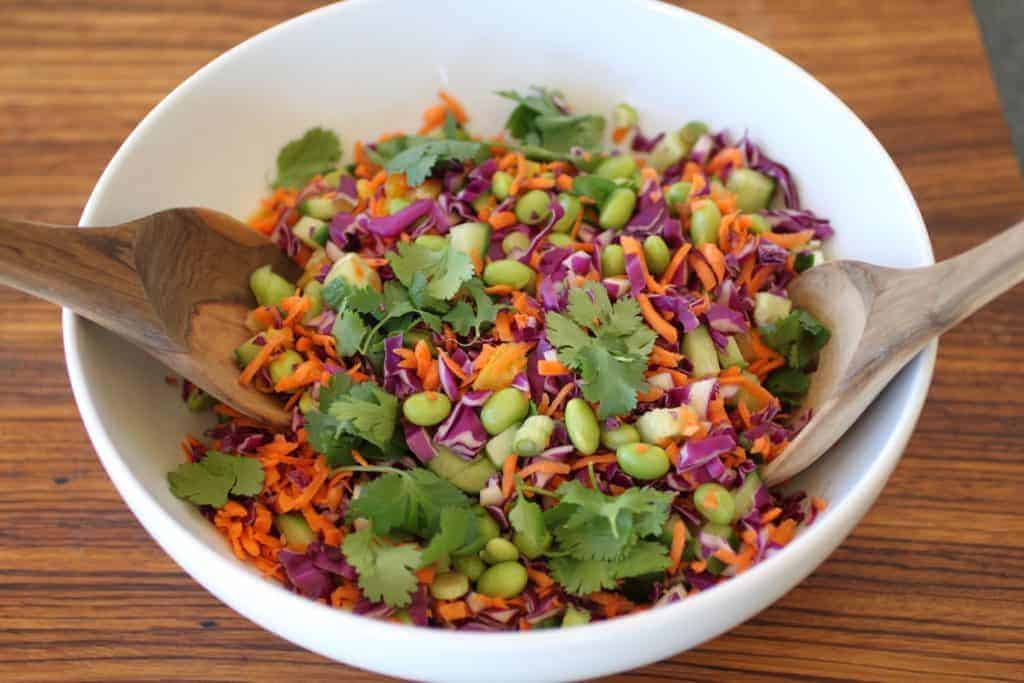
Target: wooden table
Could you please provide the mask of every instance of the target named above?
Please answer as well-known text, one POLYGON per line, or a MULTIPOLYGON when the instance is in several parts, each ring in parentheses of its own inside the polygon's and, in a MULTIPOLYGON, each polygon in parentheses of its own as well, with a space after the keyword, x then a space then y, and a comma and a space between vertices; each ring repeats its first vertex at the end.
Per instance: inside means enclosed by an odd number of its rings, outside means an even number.
MULTIPOLYGON (((934 384, 917 432, 881 500, 842 547, 803 584, 753 620, 694 651, 613 680, 859 680, 863 681, 1024 680, 1024 438, 1020 429, 1024 415, 1024 290, 1018 288, 948 335, 941 344, 934 384)), ((93 454, 70 394, 60 343, 59 310, 4 289, 0 305, 0 680, 379 680, 293 647, 241 618, 201 589, 152 543, 117 495, 93 454)), ((748 33, 801 64, 843 98, 879 136, 904 173, 919 200, 940 258, 962 251, 1024 215, 1024 193, 970 6, 966 0, 853 1, 839 3, 700 0, 684 4, 748 33)), ((121 0, 0 0, 0 213, 72 224, 106 162, 139 119, 175 85, 224 49, 315 4, 304 0, 121 0)), ((872 220, 868 197, 854 197, 872 220)))

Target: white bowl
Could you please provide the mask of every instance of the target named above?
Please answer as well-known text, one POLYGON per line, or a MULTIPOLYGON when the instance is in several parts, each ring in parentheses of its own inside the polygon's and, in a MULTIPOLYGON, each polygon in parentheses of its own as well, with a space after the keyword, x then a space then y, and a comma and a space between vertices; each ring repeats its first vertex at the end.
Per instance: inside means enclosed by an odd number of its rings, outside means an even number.
MULTIPOLYGON (((844 104, 797 66, 746 36, 694 14, 651 2, 622 0, 582 3, 554 0, 462 0, 441 4, 408 0, 352 0, 293 19, 248 41, 203 68, 156 107, 125 142, 98 182, 82 216, 83 225, 109 225, 172 206, 204 205, 244 216, 264 193, 277 151, 285 141, 317 123, 339 130, 347 144, 391 130, 414 129, 440 86, 453 92, 470 108, 474 131, 497 132, 511 104, 493 95, 494 90, 541 84, 561 88, 579 111, 608 111, 621 100, 638 107, 644 131, 657 131, 696 118, 740 132, 745 128, 796 175, 805 205, 832 219, 838 233, 829 246, 832 255, 894 266, 922 266, 934 261, 924 224, 906 183, 878 141, 844 104)), ((674 605, 575 629, 503 634, 480 634, 410 628, 356 616, 311 602, 268 582, 234 558, 224 541, 195 508, 170 495, 164 474, 180 462, 179 442, 185 433, 200 433, 205 424, 184 410, 176 393, 161 382, 166 370, 131 345, 65 311, 64 336, 69 373, 79 408, 97 453, 122 496, 151 536, 199 583, 246 617, 292 642, 345 663, 397 676, 444 681, 579 679, 628 669, 673 655, 724 632, 766 607, 811 572, 846 536, 876 498, 901 455, 925 399, 936 353, 933 345, 901 373, 839 445, 795 484, 831 502, 826 513, 782 552, 730 582, 674 605)))

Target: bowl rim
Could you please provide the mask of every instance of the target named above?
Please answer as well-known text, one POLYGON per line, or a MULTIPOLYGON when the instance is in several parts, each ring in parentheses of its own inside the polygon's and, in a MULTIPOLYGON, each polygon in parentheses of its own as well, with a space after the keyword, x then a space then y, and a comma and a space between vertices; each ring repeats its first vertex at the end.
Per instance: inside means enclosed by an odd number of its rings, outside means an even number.
MULTIPOLYGON (((905 370, 913 373, 909 397, 900 408, 900 415, 874 462, 837 506, 831 507, 779 553, 729 581, 677 603, 592 624, 580 629, 546 629, 526 632, 478 633, 418 627, 417 640, 427 645, 465 646, 486 636, 488 644, 499 647, 544 641, 547 646, 568 648, 585 644, 594 637, 626 637, 641 620, 650 628, 668 628, 685 611, 704 605, 726 604, 747 592, 753 582, 785 584, 787 591, 817 568, 822 560, 844 540, 878 494, 898 462, 923 407, 934 370, 937 342, 931 343, 905 370), (821 560, 805 561, 823 546, 829 549, 821 560)), ((210 548, 160 505, 125 465, 100 414, 84 370, 86 360, 79 342, 83 320, 67 309, 62 310, 63 345, 73 395, 88 434, 100 460, 119 493, 140 524, 178 565, 221 601, 268 630, 303 647, 334 658, 327 650, 283 633, 235 596, 244 593, 266 596, 287 608, 290 618, 300 623, 305 616, 333 619, 343 628, 359 627, 367 638, 397 643, 410 634, 408 626, 355 615, 309 600, 255 574, 234 558, 223 555, 210 548), (237 590, 224 590, 199 574, 229 576, 237 590)), ((920 210, 901 172, 874 134, 839 97, 797 64, 762 43, 730 27, 692 11, 651 0, 620 0, 626 10, 685 14, 708 30, 723 34, 723 39, 751 44, 810 89, 863 131, 865 144, 884 162, 880 167, 913 210, 918 235, 924 238, 924 261, 934 263, 931 244, 920 210)), ((149 112, 122 143, 96 183, 83 210, 80 224, 88 226, 110 183, 119 170, 133 145, 143 138, 182 93, 198 86, 209 73, 245 52, 251 46, 271 39, 278 33, 334 12, 347 12, 368 4, 371 0, 352 0, 317 8, 273 26, 222 53, 179 84, 149 112)), ((747 619, 765 606, 753 599, 742 620, 747 619)), ((735 624, 711 634, 705 640, 719 636, 735 624)))

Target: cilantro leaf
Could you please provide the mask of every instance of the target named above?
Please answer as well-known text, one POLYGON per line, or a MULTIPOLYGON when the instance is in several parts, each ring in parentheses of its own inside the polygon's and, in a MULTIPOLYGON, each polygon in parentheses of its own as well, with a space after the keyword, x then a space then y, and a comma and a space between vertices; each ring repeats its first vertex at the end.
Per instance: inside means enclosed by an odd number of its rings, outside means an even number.
POLYGON ((229 493, 239 496, 252 496, 261 492, 264 480, 264 472, 259 460, 240 456, 234 456, 215 451, 207 451, 206 456, 199 462, 182 464, 174 471, 167 474, 171 492, 176 496, 198 505, 208 505, 218 508, 222 507, 227 503, 229 493))
POLYGON ((375 601, 383 601, 391 607, 403 607, 411 603, 411 594, 416 590, 417 582, 415 571, 421 564, 421 552, 411 545, 391 545, 374 536, 373 532, 367 529, 347 535, 342 545, 342 551, 347 561, 358 572, 358 584, 368 598, 375 601))
POLYGON ((498 95, 518 102, 506 121, 505 127, 513 137, 530 146, 534 146, 555 155, 568 153, 575 146, 590 152, 599 149, 605 126, 605 118, 595 115, 570 115, 560 103, 561 92, 535 87, 532 93, 522 95, 514 91, 498 91, 498 95))
POLYGON ((352 310, 345 309, 336 318, 331 333, 337 344, 337 351, 342 357, 354 355, 360 351, 369 332, 368 328, 359 314, 352 310))
POLYGON ((561 548, 577 559, 613 560, 619 558, 643 536, 659 534, 668 517, 669 507, 674 497, 673 492, 661 492, 653 489, 633 488, 618 496, 608 496, 594 489, 589 489, 579 482, 572 479, 557 490, 561 501, 545 515, 549 525, 555 523, 554 534, 561 548))
POLYGON ((335 466, 344 462, 349 458, 353 449, 359 450, 363 456, 373 460, 379 460, 397 457, 405 450, 395 428, 398 416, 398 400, 373 382, 354 383, 348 375, 340 373, 333 376, 328 384, 321 388, 318 409, 306 415, 308 438, 315 449, 327 455, 329 465, 335 466))
POLYGON ((629 412, 637 405, 636 393, 644 384, 644 372, 656 335, 643 321, 637 301, 624 296, 612 304, 604 287, 599 283, 587 282, 584 287, 570 290, 567 314, 549 313, 546 319, 547 336, 551 344, 557 348, 559 360, 581 375, 583 394, 588 401, 599 403, 598 415, 600 419, 629 412))
POLYGON ((508 514, 509 521, 516 533, 525 537, 524 547, 541 549, 548 546, 551 541, 551 535, 545 525, 544 513, 538 504, 527 500, 524 496, 520 495, 508 514))
POLYGON ((350 284, 341 278, 335 278, 326 284, 323 290, 324 302, 331 308, 337 311, 348 308, 363 314, 379 317, 384 309, 382 298, 382 294, 371 287, 357 287, 350 284))
POLYGON ((455 117, 450 110, 446 114, 445 120, 442 128, 442 132, 445 139, 452 140, 457 139, 460 129, 459 125, 455 117))
POLYGON ((448 507, 441 510, 440 523, 440 531, 435 534, 423 552, 422 561, 424 565, 435 562, 445 555, 453 552, 472 543, 476 540, 479 528, 476 516, 469 507, 448 507))
POLYGON ((496 304, 492 298, 485 292, 483 283, 479 278, 473 277, 463 285, 462 291, 472 299, 473 305, 464 300, 460 299, 444 317, 444 321, 450 324, 455 332, 460 335, 468 335, 472 329, 478 336, 482 334, 485 325, 492 325, 501 310, 508 308, 507 304, 496 304))
POLYGON ((445 508, 468 509, 470 504, 468 498, 450 483, 425 469, 415 469, 408 471, 399 471, 381 476, 364 486, 360 494, 349 506, 346 519, 350 521, 360 517, 370 520, 376 533, 385 534, 394 529, 399 529, 425 539, 432 537, 440 529, 442 512, 445 508))
POLYGON ((318 127, 309 130, 300 138, 291 141, 282 148, 277 157, 277 177, 272 186, 296 189, 303 187, 313 176, 335 167, 341 158, 341 143, 339 138, 334 132, 318 127))
POLYGON ((388 261, 400 282, 409 289, 413 303, 421 303, 432 304, 431 300, 443 302, 453 297, 464 283, 474 276, 474 268, 471 259, 464 253, 449 246, 435 251, 417 243, 399 243, 397 251, 387 253, 388 261))
POLYGON ((573 193, 579 196, 584 196, 592 198, 598 206, 602 206, 608 197, 618 186, 615 182, 597 175, 586 174, 577 176, 573 181, 572 189, 573 193))
POLYGON ((407 148, 388 160, 385 167, 391 173, 406 173, 407 184, 414 187, 421 184, 430 174, 436 164, 441 161, 452 160, 462 161, 471 160, 482 162, 489 153, 489 148, 482 143, 462 140, 431 140, 407 148))
POLYGON ((766 379, 764 387, 774 395, 791 404, 798 404, 810 387, 810 378, 806 373, 787 367, 771 373, 766 379))
POLYGON ((668 548, 662 544, 649 541, 642 541, 633 546, 623 558, 616 561, 582 560, 571 557, 560 557, 552 558, 549 563, 553 578, 561 584, 570 593, 583 596, 604 589, 614 589, 618 580, 640 576, 663 571, 669 567, 671 562, 668 556, 668 548))
POLYGON ((809 313, 802 310, 796 310, 785 318, 771 325, 761 327, 759 331, 765 344, 785 357, 790 368, 799 370, 809 366, 819 351, 823 348, 830 338, 831 332, 809 313))

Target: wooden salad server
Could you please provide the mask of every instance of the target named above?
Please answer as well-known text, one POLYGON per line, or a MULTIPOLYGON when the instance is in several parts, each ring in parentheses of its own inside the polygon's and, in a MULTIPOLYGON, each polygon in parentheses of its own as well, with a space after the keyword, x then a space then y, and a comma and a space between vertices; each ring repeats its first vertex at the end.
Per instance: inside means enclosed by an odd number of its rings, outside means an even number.
POLYGON ((252 270, 269 263, 277 273, 294 281, 298 274, 297 266, 266 238, 229 216, 209 209, 183 208, 162 211, 121 225, 101 228, 64 227, 0 218, 0 282, 65 307, 142 347, 156 358, 234 409, 276 424, 288 424, 289 416, 273 398, 240 384, 232 351, 251 336, 243 321, 255 302, 248 285, 252 270))
POLYGON ((842 436, 886 385, 930 341, 956 325, 1024 279, 1024 221, 967 252, 932 266, 914 269, 891 269, 854 261, 827 262, 801 274, 788 288, 794 307, 807 310, 831 330, 832 337, 822 351, 817 371, 812 375, 810 389, 801 410, 811 410, 811 420, 788 447, 762 470, 767 484, 776 484, 791 478, 815 462, 842 436))

